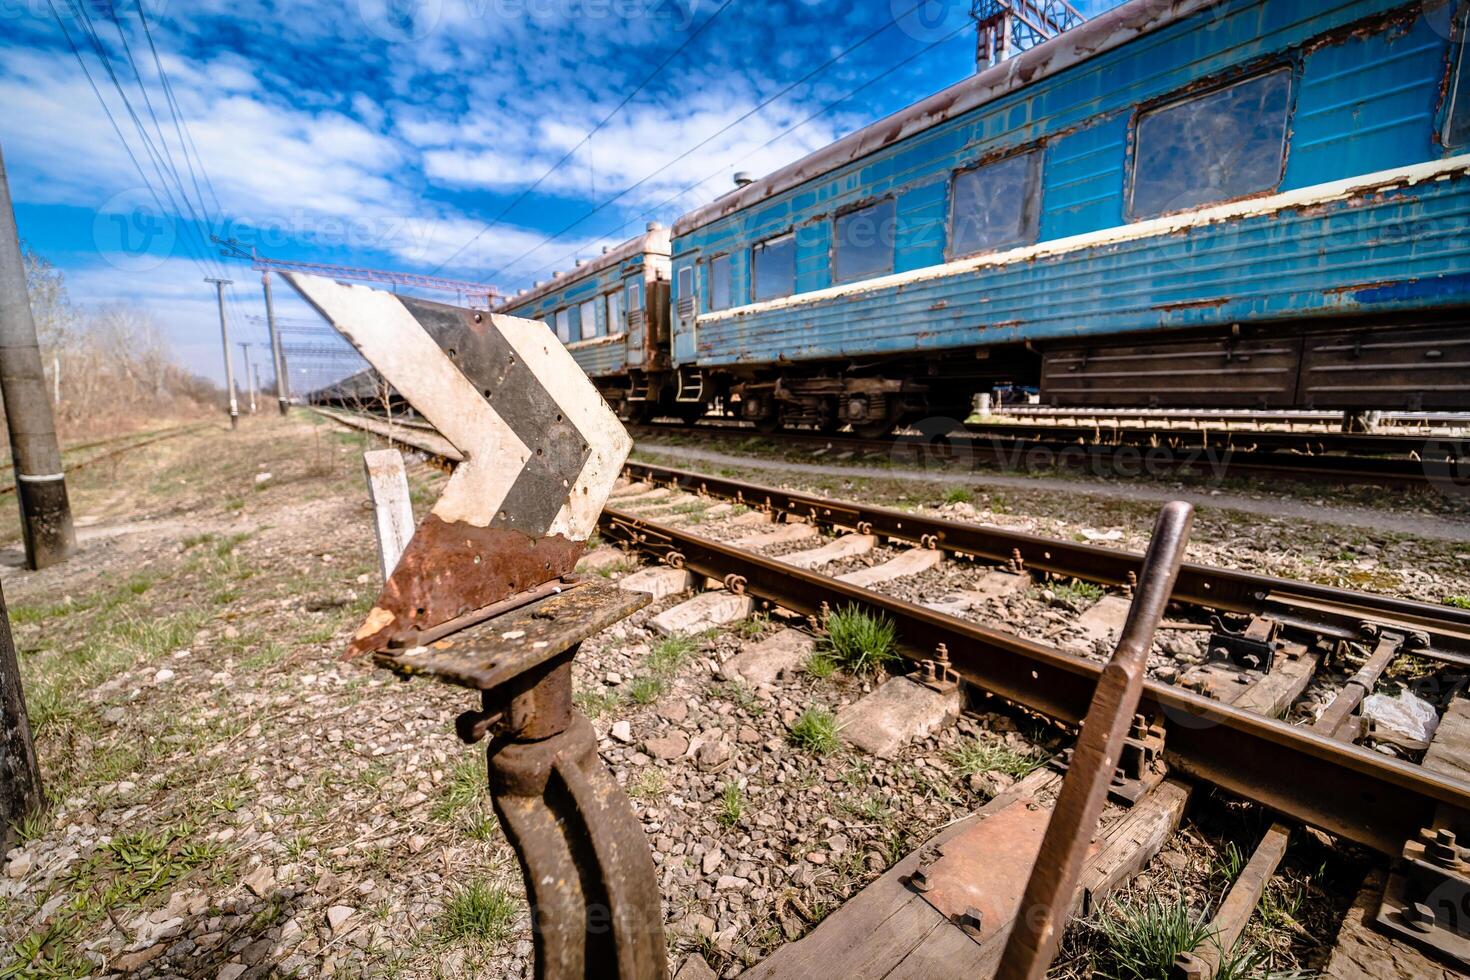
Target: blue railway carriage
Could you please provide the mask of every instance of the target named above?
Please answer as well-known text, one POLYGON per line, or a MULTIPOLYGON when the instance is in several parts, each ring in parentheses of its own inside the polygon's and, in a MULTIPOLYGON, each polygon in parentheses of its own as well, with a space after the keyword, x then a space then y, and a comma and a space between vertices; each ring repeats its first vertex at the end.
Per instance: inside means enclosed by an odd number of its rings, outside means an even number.
POLYGON ((574 269, 522 291, 501 304, 497 312, 545 322, 553 330, 614 408, 626 419, 649 418, 661 404, 670 374, 669 289, 669 229, 655 222, 642 234, 590 260, 580 260, 574 269))
POLYGON ((924 414, 965 413, 972 394, 1001 381, 1039 386, 1044 401, 1072 405, 1452 409, 1470 408, 1470 68, 1464 43, 1466 0, 1134 0, 681 217, 673 227, 673 366, 682 403, 715 403, 760 425, 795 423, 876 431, 924 414))

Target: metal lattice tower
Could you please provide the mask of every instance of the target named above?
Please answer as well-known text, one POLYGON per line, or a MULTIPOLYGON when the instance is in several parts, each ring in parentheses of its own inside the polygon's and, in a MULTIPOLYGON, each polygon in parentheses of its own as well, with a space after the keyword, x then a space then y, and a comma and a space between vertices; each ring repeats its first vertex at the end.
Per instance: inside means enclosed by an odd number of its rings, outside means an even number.
POLYGON ((274 259, 261 256, 253 247, 247 248, 233 240, 228 240, 212 235, 211 240, 221 247, 221 254, 226 257, 248 259, 257 271, 295 271, 341 279, 368 282, 377 282, 436 291, 455 293, 468 305, 484 304, 484 308, 490 309, 502 298, 497 288, 492 285, 440 277, 395 271, 274 259))
POLYGON ((982 70, 1052 38, 1084 22, 1086 18, 1066 0, 972 0, 970 13, 977 26, 976 70, 982 70))

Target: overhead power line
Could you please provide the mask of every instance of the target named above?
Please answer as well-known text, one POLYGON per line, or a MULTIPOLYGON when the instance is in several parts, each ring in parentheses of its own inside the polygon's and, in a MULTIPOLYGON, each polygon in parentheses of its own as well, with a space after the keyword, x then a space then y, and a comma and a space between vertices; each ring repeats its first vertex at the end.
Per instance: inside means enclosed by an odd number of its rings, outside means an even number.
POLYGON ((827 69, 837 62, 895 26, 901 18, 911 13, 928 0, 919 0, 913 6, 897 14, 890 20, 758 104, 728 124, 684 151, 627 187, 605 200, 525 252, 496 269, 488 278, 497 278, 531 254, 570 231, 586 220, 700 149, 827 69))
MULTIPOLYGON (((948 42, 960 34, 968 31, 970 25, 962 25, 949 33, 934 41, 845 93, 840 97, 785 129, 760 146, 754 148, 731 164, 722 165, 720 169, 681 189, 663 201, 624 223, 623 228, 657 216, 666 208, 673 205, 682 197, 707 182, 725 174, 731 167, 770 147, 796 130, 833 110, 860 92, 910 64, 930 51, 948 42)), ((540 267, 529 274, 533 277, 550 268, 554 268, 574 259, 577 253, 573 252, 540 267)))
POLYGON ((608 113, 597 123, 577 145, 572 148, 480 229, 468 241, 440 263, 433 271, 438 273, 497 224, 568 160, 634 98, 682 52, 690 46, 735 0, 726 0, 676 48, 651 71, 608 113))

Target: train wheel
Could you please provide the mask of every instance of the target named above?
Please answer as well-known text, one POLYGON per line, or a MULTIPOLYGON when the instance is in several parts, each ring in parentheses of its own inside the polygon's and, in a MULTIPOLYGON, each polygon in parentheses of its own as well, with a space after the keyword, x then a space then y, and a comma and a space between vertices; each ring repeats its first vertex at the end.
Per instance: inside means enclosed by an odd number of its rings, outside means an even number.
POLYGON ((708 406, 702 403, 694 404, 680 404, 676 406, 677 410, 673 413, 687 425, 694 425, 708 414, 708 406))
POLYGON ((655 406, 647 401, 635 402, 624 400, 619 404, 618 416, 621 421, 630 424, 647 424, 655 415, 655 406))

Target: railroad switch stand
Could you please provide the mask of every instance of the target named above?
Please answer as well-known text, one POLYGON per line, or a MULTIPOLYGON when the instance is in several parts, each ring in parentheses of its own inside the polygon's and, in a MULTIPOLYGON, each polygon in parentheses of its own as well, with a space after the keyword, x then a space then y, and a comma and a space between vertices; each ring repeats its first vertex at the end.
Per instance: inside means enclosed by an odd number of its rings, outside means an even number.
MULTIPOLYGON (((455 308, 289 272, 285 278, 364 355, 381 376, 458 451, 461 459, 443 493, 407 541, 382 542, 386 583, 348 650, 404 677, 424 676, 479 692, 480 708, 460 715, 455 730, 468 743, 487 739, 488 782, 494 809, 521 865, 531 912, 539 980, 665 980, 668 974, 660 898, 649 846, 629 800, 598 756, 595 730, 573 706, 572 663, 581 642, 646 605, 649 596, 576 580, 573 571, 632 445, 626 431, 555 335, 539 322, 455 308)), ((407 498, 407 486, 400 469, 398 497, 407 498)))
POLYGON ((591 977, 646 980, 667 976, 660 894, 644 831, 620 785, 598 756, 596 735, 589 720, 572 706, 572 661, 582 641, 640 609, 651 597, 599 584, 571 585, 555 595, 541 598, 421 647, 375 651, 374 662, 404 677, 425 676, 480 692, 482 709, 461 714, 455 727, 463 741, 488 740, 486 753, 491 800, 504 833, 518 855, 532 911, 537 974, 543 980, 580 980, 591 977))

